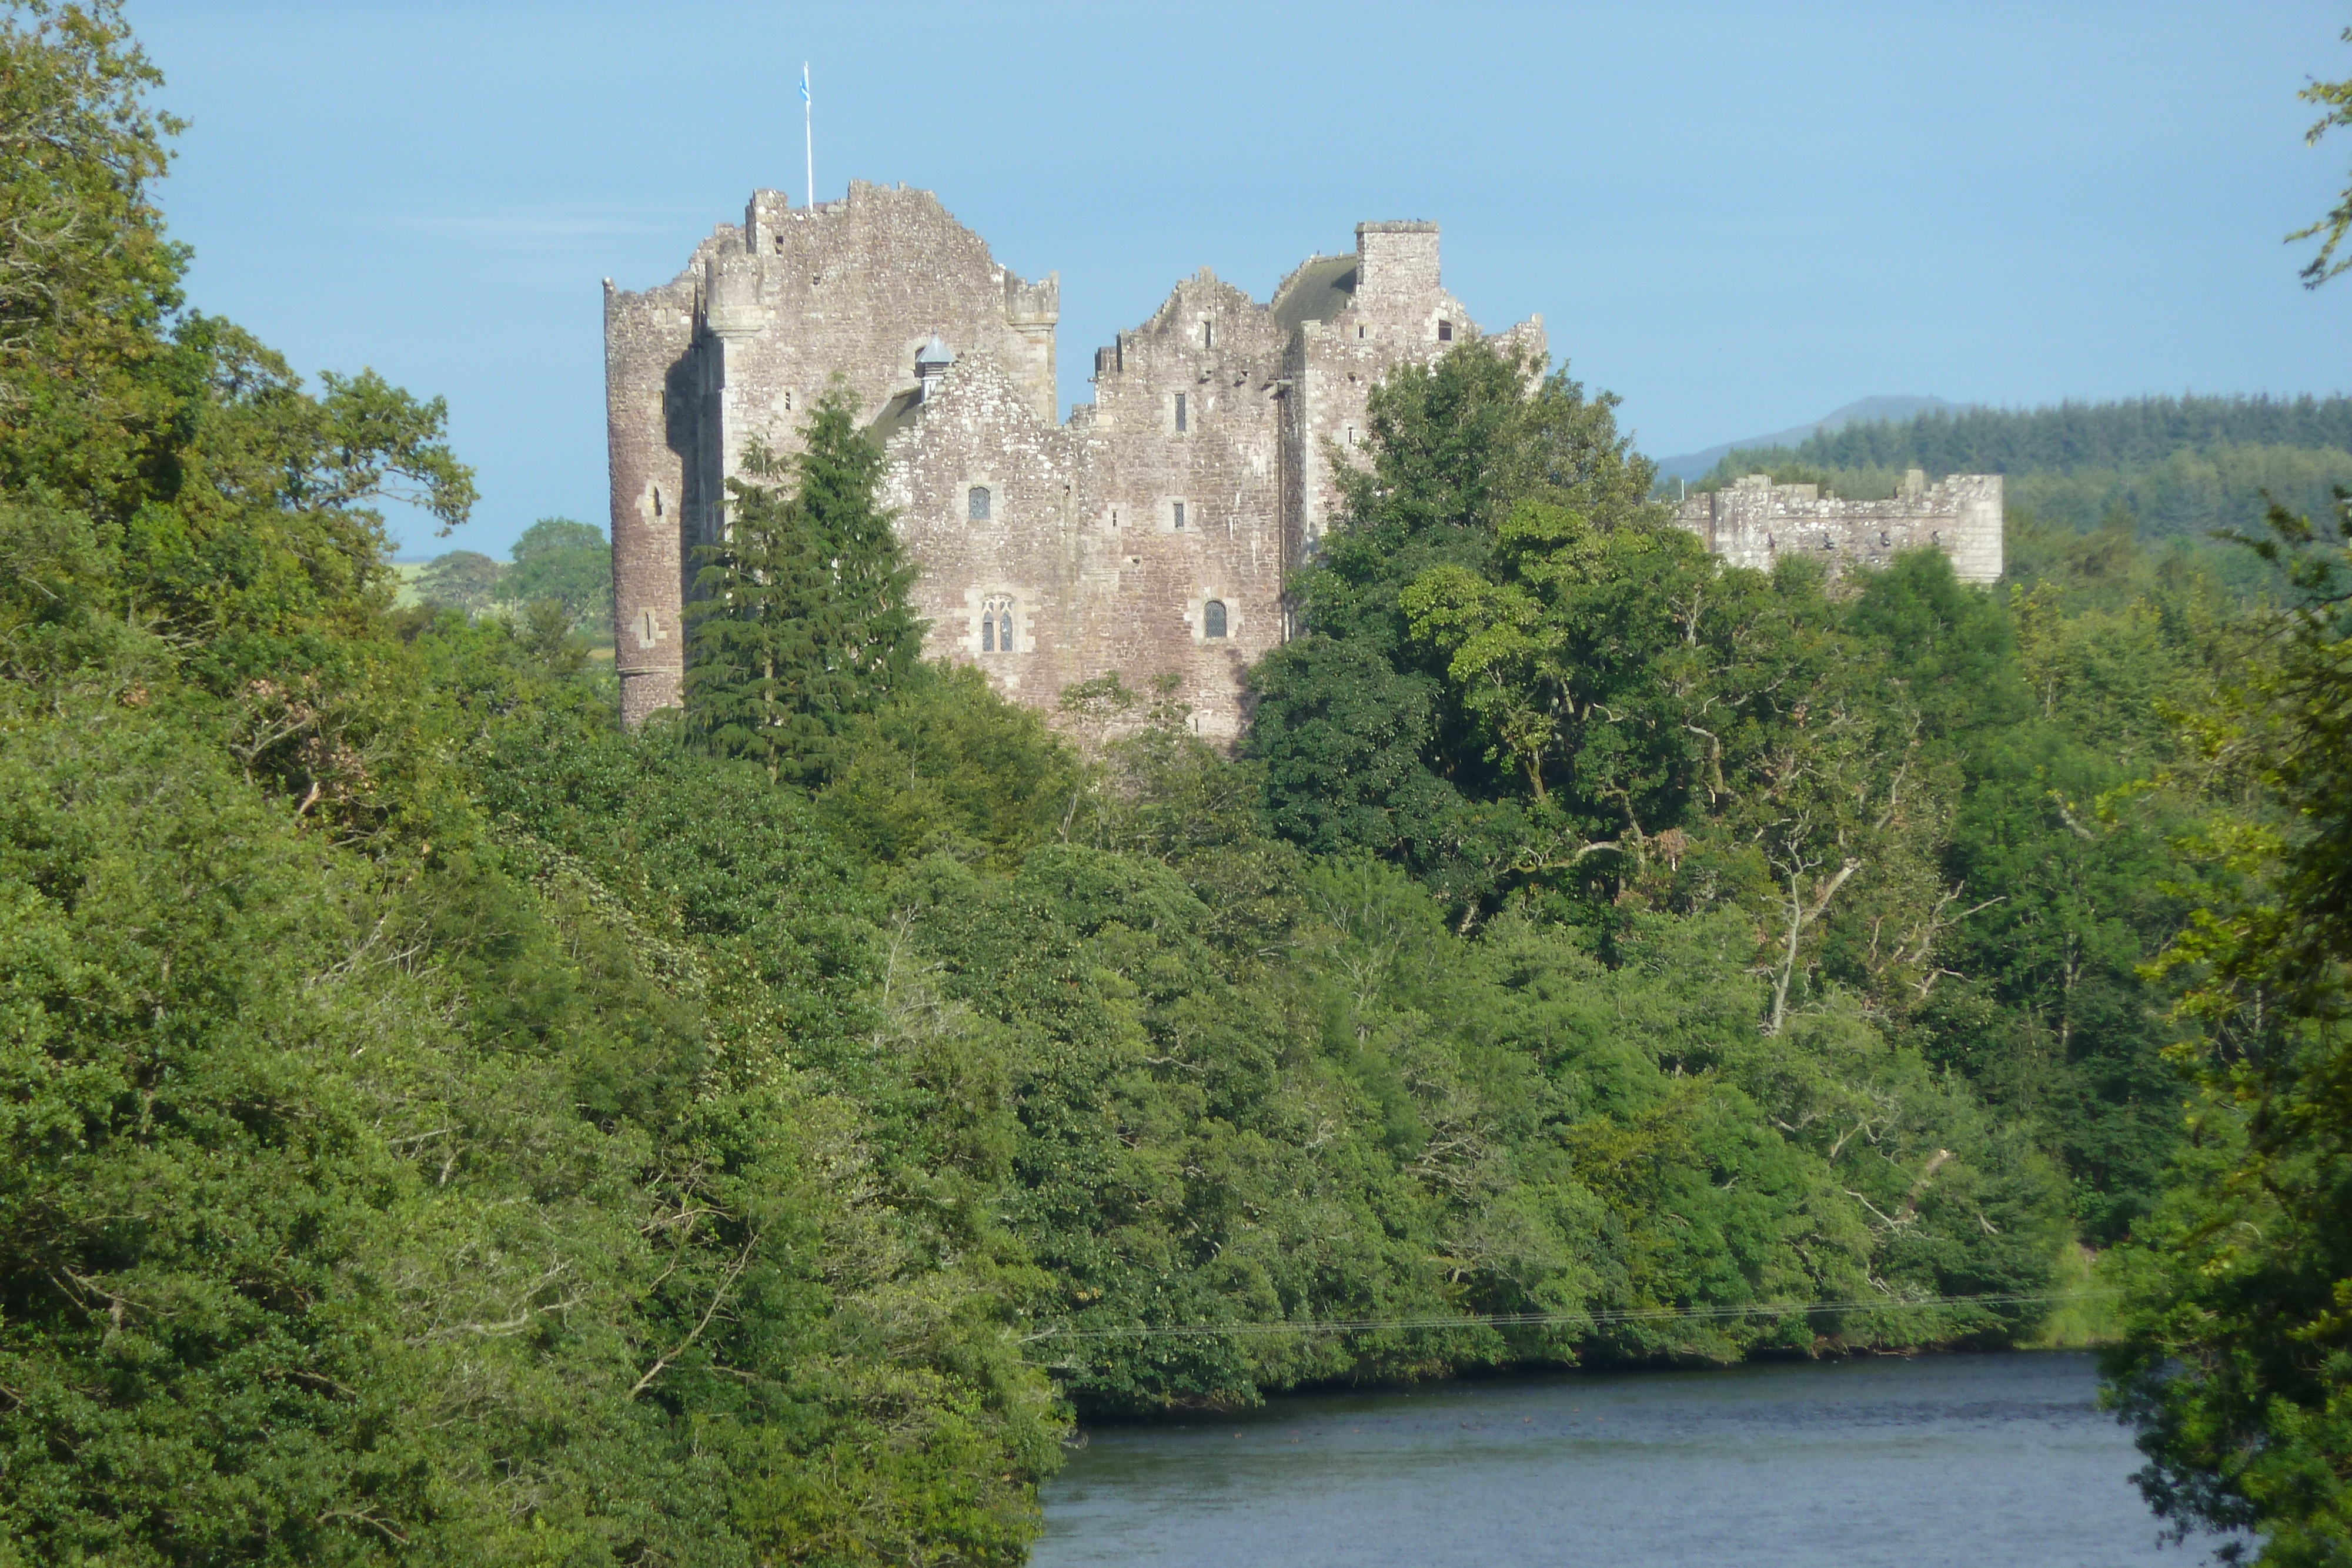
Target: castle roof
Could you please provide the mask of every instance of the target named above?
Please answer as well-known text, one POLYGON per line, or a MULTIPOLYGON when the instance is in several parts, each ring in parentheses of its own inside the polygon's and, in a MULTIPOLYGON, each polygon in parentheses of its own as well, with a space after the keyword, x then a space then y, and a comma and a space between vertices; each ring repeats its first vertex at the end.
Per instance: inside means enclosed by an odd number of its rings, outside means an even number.
POLYGON ((1352 303, 1358 283, 1358 260, 1354 255, 1316 257, 1301 265, 1278 290, 1269 308, 1278 327, 1286 332, 1307 320, 1329 320, 1352 303))

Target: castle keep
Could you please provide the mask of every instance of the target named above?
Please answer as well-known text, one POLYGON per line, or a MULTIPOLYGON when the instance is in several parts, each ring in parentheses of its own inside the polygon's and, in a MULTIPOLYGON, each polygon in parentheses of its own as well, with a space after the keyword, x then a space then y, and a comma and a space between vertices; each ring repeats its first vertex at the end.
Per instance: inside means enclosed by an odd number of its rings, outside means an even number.
MULTIPOLYGON (((1030 284, 1011 273, 929 193, 856 183, 845 201, 790 209, 780 192, 755 192, 740 225, 720 225, 672 282, 637 294, 604 286, 617 662, 627 724, 678 701, 685 664, 684 611, 700 547, 721 538, 727 485, 753 443, 790 455, 807 411, 835 373, 845 377, 887 457, 885 497, 919 578, 913 607, 929 624, 927 653, 980 665, 1008 697, 1050 709, 1066 686, 1115 671, 1133 685, 1171 674, 1202 735, 1231 739, 1243 728, 1243 672, 1288 634, 1286 582, 1340 504, 1329 463, 1360 448, 1368 392, 1392 365, 1428 362, 1482 331, 1440 282, 1438 228, 1428 223, 1360 224, 1354 254, 1308 259, 1263 305, 1204 270, 1180 283, 1151 319, 1094 354, 1095 402, 1055 421, 1058 277, 1030 284)), ((1754 565, 1830 538, 1833 566, 1917 542, 1943 543, 1972 580, 2000 572, 2000 479, 1954 479, 1889 503, 1824 502, 1803 486, 1743 486, 1685 501, 1680 518, 1728 557, 1754 565)), ((1548 350, 1539 317, 1501 335, 1541 359, 1548 350)))

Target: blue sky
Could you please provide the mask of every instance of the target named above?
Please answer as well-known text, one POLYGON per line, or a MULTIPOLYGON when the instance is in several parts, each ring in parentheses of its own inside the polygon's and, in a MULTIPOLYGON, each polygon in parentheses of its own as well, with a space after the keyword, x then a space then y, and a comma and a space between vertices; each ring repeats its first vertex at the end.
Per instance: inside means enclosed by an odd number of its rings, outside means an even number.
POLYGON ((194 302, 251 327, 309 371, 373 365, 415 392, 447 396, 457 446, 481 472, 483 503, 457 538, 395 518, 407 556, 461 547, 499 553, 538 516, 605 520, 600 280, 638 288, 675 275, 696 241, 763 184, 804 200, 798 72, 813 62, 818 198, 838 198, 851 177, 931 188, 1017 272, 1062 274, 1061 396, 1084 401, 1092 348, 1150 315, 1177 278, 1204 265, 1260 298, 1305 255, 1349 249, 1360 218, 1432 217, 1444 225, 1446 282, 1490 328, 1540 311, 1573 374, 1625 399, 1622 416, 1646 451, 1669 455, 1802 422, 1872 392, 2015 405, 2168 392, 2323 392, 2352 389, 2352 279, 2310 294, 2282 236, 2327 208, 2352 162, 2352 138, 2306 150, 2305 78, 2352 76, 2340 9, 2295 0, 2230 5, 1321 5, 291 4, 129 0, 129 14, 169 79, 164 103, 192 121, 163 197, 175 235, 194 245, 194 302))

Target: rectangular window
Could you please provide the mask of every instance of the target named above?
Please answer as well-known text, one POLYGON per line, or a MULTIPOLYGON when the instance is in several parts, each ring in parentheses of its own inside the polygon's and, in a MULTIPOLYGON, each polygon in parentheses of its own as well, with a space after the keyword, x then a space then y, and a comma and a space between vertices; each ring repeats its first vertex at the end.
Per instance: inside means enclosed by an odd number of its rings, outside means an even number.
POLYGON ((1441 320, 1438 324, 1438 338, 1440 341, 1451 341, 1453 338, 1453 324, 1449 321, 1441 320))
POLYGON ((1185 433, 1188 427, 1188 403, 1187 393, 1175 393, 1174 407, 1174 428, 1179 433, 1185 433))
POLYGON ((1186 527, 1186 504, 1181 501, 1172 502, 1172 525, 1175 529, 1181 530, 1186 527))

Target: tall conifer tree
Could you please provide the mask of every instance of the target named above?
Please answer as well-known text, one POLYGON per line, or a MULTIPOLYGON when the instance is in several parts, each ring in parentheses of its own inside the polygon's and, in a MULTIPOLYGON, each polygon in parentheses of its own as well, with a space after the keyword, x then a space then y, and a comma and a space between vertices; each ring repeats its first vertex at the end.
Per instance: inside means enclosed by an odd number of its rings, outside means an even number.
POLYGON ((836 379, 812 413, 801 454, 782 461, 757 446, 745 456, 752 480, 730 480, 730 517, 726 540, 704 551, 687 687, 688 726, 716 749, 761 760, 773 778, 823 773, 844 720, 871 709, 904 679, 919 660, 923 626, 907 603, 914 576, 877 497, 883 455, 857 426, 847 384, 836 379))

